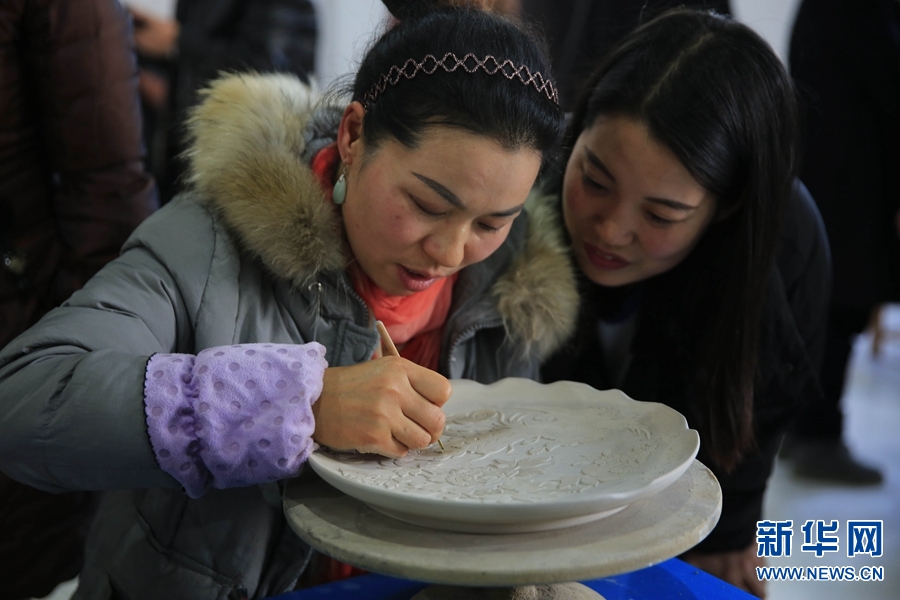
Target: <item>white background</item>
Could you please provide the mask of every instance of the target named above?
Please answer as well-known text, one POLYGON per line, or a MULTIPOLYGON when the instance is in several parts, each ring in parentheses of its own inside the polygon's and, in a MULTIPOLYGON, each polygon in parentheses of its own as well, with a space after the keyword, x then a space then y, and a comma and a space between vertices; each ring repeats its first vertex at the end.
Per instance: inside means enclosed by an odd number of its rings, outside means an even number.
MULTIPOLYGON (((312 0, 316 6, 319 20, 319 40, 316 63, 316 79, 324 88, 342 74, 353 72, 357 62, 375 35, 384 30, 388 14, 380 0, 312 0)), ((786 60, 790 29, 800 0, 731 0, 731 8, 737 18, 755 29, 770 43, 781 58, 786 60)))

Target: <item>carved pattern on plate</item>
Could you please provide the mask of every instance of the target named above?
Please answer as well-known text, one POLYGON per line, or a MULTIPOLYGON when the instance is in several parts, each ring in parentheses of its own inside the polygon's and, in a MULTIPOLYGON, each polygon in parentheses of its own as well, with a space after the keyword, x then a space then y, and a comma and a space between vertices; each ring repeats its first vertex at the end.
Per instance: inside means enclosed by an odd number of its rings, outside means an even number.
POLYGON ((555 529, 608 514, 671 484, 690 466, 699 446, 699 438, 678 412, 660 404, 634 401, 618 390, 600 391, 576 382, 558 382, 546 385, 523 379, 507 378, 490 385, 463 380, 453 381, 453 395, 444 408, 448 415, 442 439, 447 450, 443 451, 436 445, 394 460, 374 455, 339 453, 321 449, 313 453, 308 462, 327 481, 340 490, 402 520, 454 531, 503 533, 555 529))
POLYGON ((552 411, 530 408, 486 409, 448 415, 442 439, 446 450, 441 451, 436 444, 398 459, 319 450, 341 462, 337 470, 346 479, 367 485, 428 498, 489 502, 530 503, 569 497, 589 491, 633 473, 656 452, 659 444, 648 427, 631 418, 623 419, 617 407, 603 406, 582 408, 577 411, 557 408, 552 411))

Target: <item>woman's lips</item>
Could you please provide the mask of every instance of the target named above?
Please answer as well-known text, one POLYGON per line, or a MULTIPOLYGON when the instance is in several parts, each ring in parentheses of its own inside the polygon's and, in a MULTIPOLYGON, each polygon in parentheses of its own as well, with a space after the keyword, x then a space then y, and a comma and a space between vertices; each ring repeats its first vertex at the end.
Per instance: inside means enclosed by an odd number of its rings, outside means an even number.
POLYGON ((607 270, 615 270, 624 268, 630 265, 631 263, 618 255, 601 251, 599 248, 588 243, 585 243, 586 254, 591 263, 596 267, 607 270))
POLYGON ((410 291, 415 292, 424 290, 431 286, 438 278, 437 276, 411 270, 399 264, 398 269, 399 278, 403 286, 410 291))

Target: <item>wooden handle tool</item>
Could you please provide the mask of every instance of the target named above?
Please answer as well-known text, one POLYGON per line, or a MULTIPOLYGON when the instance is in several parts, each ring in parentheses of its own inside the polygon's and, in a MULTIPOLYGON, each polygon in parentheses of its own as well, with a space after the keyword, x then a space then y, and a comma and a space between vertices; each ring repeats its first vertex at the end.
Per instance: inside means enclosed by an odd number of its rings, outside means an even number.
MULTIPOLYGON (((382 321, 376 319, 375 324, 376 328, 381 338, 382 344, 387 353, 392 356, 399 357, 400 355, 387 330, 382 321)), ((442 451, 446 449, 445 448, 440 438, 439 437, 438 442, 442 451)))

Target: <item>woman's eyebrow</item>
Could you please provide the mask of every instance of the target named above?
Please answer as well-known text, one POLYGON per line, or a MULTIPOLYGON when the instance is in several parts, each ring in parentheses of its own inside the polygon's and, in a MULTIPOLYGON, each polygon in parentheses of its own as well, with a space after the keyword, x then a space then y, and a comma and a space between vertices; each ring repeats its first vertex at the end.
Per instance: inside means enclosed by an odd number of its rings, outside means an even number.
MULTIPOLYGON (((413 175, 446 200, 452 205, 458 209, 465 210, 466 206, 456 195, 444 186, 437 182, 419 173, 413 172, 413 175)), ((490 213, 491 217, 503 218, 512 216, 522 211, 524 207, 524 203, 503 211, 490 213)))
POLYGON ((517 214, 523 210, 525 205, 522 204, 506 210, 492 213, 488 216, 499 218, 503 218, 513 216, 517 214))
POLYGON ((413 175, 450 203, 450 204, 459 209, 464 209, 466 208, 463 202, 452 192, 444 186, 437 182, 423 175, 413 172, 413 175))
MULTIPOLYGON (((697 210, 698 206, 693 206, 677 201, 665 198, 647 197, 647 201, 663 205, 676 210, 687 211, 697 210)), ((601 161, 599 157, 587 148, 584 148, 585 156, 589 162, 613 181, 616 182, 615 178, 605 164, 601 161)))
POLYGON ((645 200, 666 206, 673 209, 684 211, 691 211, 696 210, 700 206, 693 206, 669 199, 650 197, 646 197, 645 200))
POLYGON ((614 182, 616 181, 615 177, 613 176, 611 172, 606 166, 600 159, 600 158, 589 149, 585 147, 584 150, 587 160, 599 170, 602 172, 614 182))

